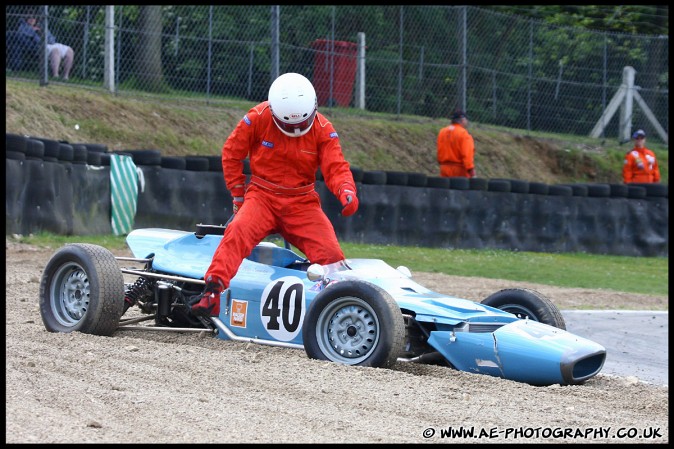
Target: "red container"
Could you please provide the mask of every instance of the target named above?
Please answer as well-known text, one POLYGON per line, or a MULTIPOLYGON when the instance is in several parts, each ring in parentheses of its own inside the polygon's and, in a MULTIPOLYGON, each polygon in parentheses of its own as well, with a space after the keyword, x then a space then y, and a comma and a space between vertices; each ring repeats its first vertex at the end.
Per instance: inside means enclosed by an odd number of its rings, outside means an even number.
POLYGON ((317 96, 318 104, 332 106, 337 105, 346 107, 350 105, 353 95, 353 90, 357 66, 357 60, 358 44, 344 41, 333 41, 320 39, 313 42, 312 47, 315 51, 315 59, 313 83, 317 96), (332 94, 331 91, 331 70, 333 71, 332 82, 332 94))

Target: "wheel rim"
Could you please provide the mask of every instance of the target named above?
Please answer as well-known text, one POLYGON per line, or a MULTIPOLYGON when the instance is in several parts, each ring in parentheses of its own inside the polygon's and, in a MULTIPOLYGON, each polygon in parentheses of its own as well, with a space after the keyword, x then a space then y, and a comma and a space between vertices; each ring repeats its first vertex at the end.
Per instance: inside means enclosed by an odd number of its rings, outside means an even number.
POLYGON ((50 291, 50 304, 55 319, 62 325, 68 327, 73 327, 83 318, 89 308, 90 296, 90 285, 88 277, 84 269, 78 264, 72 263, 61 266, 54 275, 50 291))
POLYGON ((537 317, 534 312, 530 309, 526 307, 516 304, 506 304, 498 308, 504 311, 516 315, 520 319, 529 319, 535 321, 539 321, 537 317))
POLYGON ((358 364, 367 358, 378 344, 380 333, 379 321, 372 308, 362 299, 354 297, 344 297, 334 301, 322 311, 317 320, 316 327, 319 347, 325 356, 332 361, 350 365, 358 364))

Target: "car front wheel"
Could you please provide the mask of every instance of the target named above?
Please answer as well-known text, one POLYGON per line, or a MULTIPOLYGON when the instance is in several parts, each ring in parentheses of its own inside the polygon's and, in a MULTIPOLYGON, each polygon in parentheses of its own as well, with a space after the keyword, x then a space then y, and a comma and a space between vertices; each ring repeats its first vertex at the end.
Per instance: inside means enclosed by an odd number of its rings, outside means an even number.
POLYGON ((40 284, 39 302, 40 312, 45 327, 48 331, 66 333, 76 331, 97 335, 110 336, 117 328, 124 309, 124 282, 122 273, 114 256, 110 251, 97 245, 76 243, 67 245, 58 250, 48 262, 43 272, 40 284))
POLYGON ((362 281, 342 281, 329 286, 316 297, 310 306, 303 327, 303 335, 305 351, 310 358, 331 361, 348 365, 389 368, 395 363, 403 347, 405 329, 403 317, 399 307, 391 296, 378 286, 362 281))

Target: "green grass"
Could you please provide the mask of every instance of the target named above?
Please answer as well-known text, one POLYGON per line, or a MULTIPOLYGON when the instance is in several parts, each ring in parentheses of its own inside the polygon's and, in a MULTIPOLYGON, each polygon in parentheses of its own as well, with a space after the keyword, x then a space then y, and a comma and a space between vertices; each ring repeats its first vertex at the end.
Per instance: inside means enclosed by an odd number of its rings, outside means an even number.
MULTIPOLYGON (((634 257, 570 253, 557 254, 495 250, 464 250, 360 244, 341 242, 342 248, 348 258, 371 258, 382 259, 394 267, 405 265, 413 272, 431 272, 470 277, 479 277, 537 283, 561 287, 602 289, 643 294, 668 296, 668 258, 634 257)), ((125 238, 111 235, 95 236, 59 236, 44 233, 20 237, 19 242, 55 249, 66 243, 94 243, 112 250, 126 248, 125 238)), ((270 239, 281 245, 282 241, 270 239)))

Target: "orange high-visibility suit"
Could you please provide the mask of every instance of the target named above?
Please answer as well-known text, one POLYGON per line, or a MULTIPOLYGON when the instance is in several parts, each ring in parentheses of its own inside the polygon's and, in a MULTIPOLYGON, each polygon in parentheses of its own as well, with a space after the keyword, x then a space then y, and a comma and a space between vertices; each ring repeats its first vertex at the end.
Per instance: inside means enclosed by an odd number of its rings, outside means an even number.
POLYGON ((474 142, 473 138, 465 128, 460 123, 453 123, 448 126, 441 129, 438 135, 437 142, 437 159, 440 166, 440 176, 449 177, 472 177, 468 172, 474 168, 474 142))
POLYGON ((654 153, 650 150, 644 147, 635 147, 625 155, 622 172, 624 183, 658 183, 660 180, 660 173, 657 161, 654 153))
POLYGON ((243 203, 228 225, 205 276, 205 280, 217 278, 226 288, 244 259, 260 241, 269 235, 278 233, 302 252, 311 262, 325 265, 345 259, 339 244, 333 226, 321 208, 319 196, 314 187, 316 170, 319 166, 327 187, 337 198, 344 189, 356 190, 349 164, 344 158, 338 136, 332 124, 320 113, 316 114, 315 121, 308 133, 299 137, 289 137, 283 134, 273 122, 268 100, 252 108, 242 119, 223 146, 222 153, 223 172, 226 186, 235 198, 244 192, 243 159, 250 159, 251 179, 245 191, 243 203))

